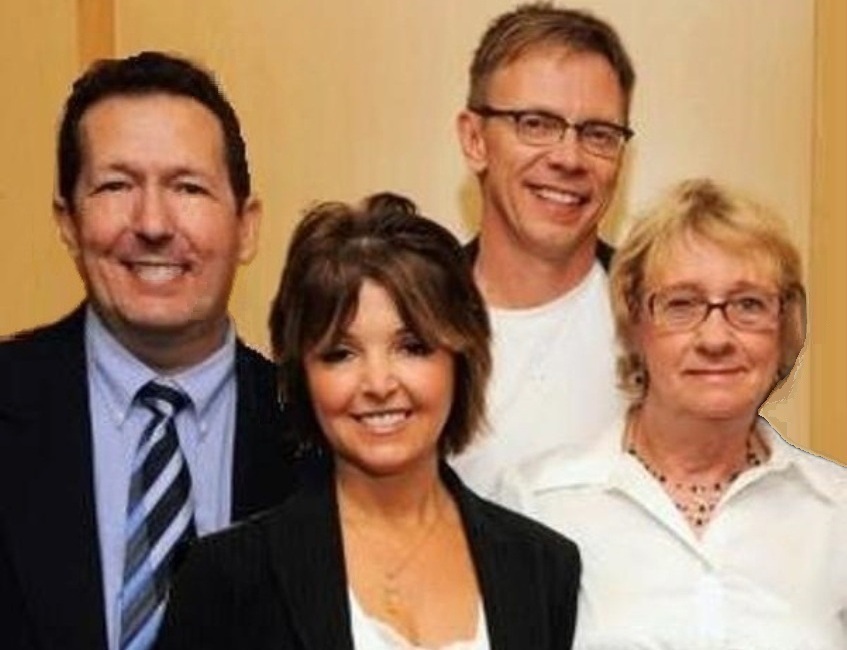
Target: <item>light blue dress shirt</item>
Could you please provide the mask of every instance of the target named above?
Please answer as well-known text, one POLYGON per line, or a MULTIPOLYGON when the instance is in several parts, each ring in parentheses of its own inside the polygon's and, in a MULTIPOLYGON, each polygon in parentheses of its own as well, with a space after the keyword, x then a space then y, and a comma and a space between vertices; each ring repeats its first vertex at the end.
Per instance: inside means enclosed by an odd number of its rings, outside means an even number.
POLYGON ((94 456, 94 484, 106 618, 110 648, 116 650, 119 646, 120 598, 124 558, 126 513, 132 461, 141 435, 151 417, 151 411, 133 400, 139 389, 150 380, 157 379, 181 389, 190 397, 190 404, 178 414, 176 422, 181 446, 191 474, 197 532, 201 535, 220 529, 231 522, 232 470, 236 408, 235 355, 236 345, 234 328, 230 325, 223 346, 198 365, 171 376, 163 377, 137 359, 113 337, 90 307, 86 315, 85 336, 94 456))

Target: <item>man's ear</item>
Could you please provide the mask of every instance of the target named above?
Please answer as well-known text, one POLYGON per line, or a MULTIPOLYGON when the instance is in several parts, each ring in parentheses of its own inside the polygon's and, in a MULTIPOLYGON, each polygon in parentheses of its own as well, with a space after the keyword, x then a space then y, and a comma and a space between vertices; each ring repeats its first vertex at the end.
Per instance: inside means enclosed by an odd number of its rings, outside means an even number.
POLYGON ((57 225, 60 238, 71 256, 75 258, 79 256, 80 250, 79 233, 75 217, 72 213, 72 209, 61 197, 54 197, 52 205, 53 209, 53 215, 57 225))
POLYGON ((487 167, 487 146, 483 132, 483 121, 479 116, 468 110, 464 110, 457 116, 457 131, 462 150, 468 167, 475 173, 482 173, 487 167))
POLYGON ((261 223, 262 213, 262 207, 261 202, 256 196, 250 196, 247 199, 241 212, 237 217, 239 220, 239 228, 238 259, 241 264, 248 264, 255 256, 258 249, 259 232, 261 223))

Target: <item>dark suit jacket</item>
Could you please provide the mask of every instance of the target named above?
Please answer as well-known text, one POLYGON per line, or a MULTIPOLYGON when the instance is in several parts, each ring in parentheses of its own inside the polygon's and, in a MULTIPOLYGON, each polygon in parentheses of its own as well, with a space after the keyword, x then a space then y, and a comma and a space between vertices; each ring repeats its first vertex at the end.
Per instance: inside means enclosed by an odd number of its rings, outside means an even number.
MULTIPOLYGON (((4 650, 105 650, 107 643, 93 481, 93 457, 84 343, 84 308, 80 308, 63 320, 0 344, 0 647, 4 650)), ((232 514, 236 520, 279 503, 292 489, 293 473, 287 466, 288 448, 283 436, 283 417, 276 400, 275 375, 272 364, 239 342, 236 355, 237 401, 232 514)))
MULTIPOLYGON (((302 488, 277 509, 195 543, 175 581, 158 650, 271 650, 353 650, 343 547, 331 467, 326 464, 303 482, 302 488)), ((480 585, 492 650, 563 650, 572 647, 580 564, 576 545, 543 526, 482 499, 468 490, 445 464, 441 475, 458 504, 480 585)))

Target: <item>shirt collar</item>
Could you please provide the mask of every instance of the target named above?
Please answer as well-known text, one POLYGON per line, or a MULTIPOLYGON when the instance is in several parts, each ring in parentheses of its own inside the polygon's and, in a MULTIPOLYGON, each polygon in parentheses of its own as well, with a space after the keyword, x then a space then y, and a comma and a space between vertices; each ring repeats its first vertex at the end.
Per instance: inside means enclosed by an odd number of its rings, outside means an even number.
MULTIPOLYGON (((618 419, 601 434, 591 449, 575 456, 572 451, 563 448, 539 462, 538 467, 529 467, 526 475, 532 477, 533 490, 538 493, 551 490, 584 486, 597 486, 609 489, 624 489, 633 485, 634 461, 623 449, 622 442, 625 425, 625 416, 618 419)), ((759 417, 756 424, 757 429, 770 450, 770 456, 762 468, 762 475, 778 472, 793 473, 818 495, 831 502, 838 498, 838 482, 831 479, 830 472, 821 470, 825 466, 835 465, 808 452, 797 448, 784 439, 764 418, 759 417)))
POLYGON ((234 328, 230 323, 225 338, 224 344, 210 356, 200 363, 169 378, 190 396, 199 420, 204 421, 209 410, 220 393, 230 380, 234 378, 235 364, 236 338, 234 328))
POLYGON ((538 492, 568 487, 610 484, 626 458, 621 449, 622 432, 625 426, 625 420, 622 416, 617 419, 599 435, 590 449, 574 454, 572 449, 562 447, 551 455, 538 459, 538 467, 529 467, 526 476, 532 476, 533 489, 538 492))
POLYGON ((202 421, 210 406, 229 380, 234 377, 236 340, 234 327, 229 323, 223 344, 210 356, 198 364, 166 378, 161 376, 138 359, 111 334, 90 304, 86 312, 85 330, 85 340, 89 369, 102 380, 103 394, 108 406, 115 413, 118 424, 123 423, 128 415, 136 394, 148 382, 155 379, 166 379, 168 383, 184 391, 189 397, 198 419, 202 421))

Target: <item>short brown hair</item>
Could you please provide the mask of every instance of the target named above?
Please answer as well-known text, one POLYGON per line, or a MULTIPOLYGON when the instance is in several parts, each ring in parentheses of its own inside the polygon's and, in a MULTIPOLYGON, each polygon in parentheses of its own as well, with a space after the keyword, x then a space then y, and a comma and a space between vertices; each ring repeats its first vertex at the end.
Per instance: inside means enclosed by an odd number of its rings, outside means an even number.
POLYGON ((315 417, 304 374, 304 357, 319 343, 339 337, 355 316, 360 289, 365 279, 375 282, 391 296, 404 323, 427 344, 449 350, 454 355, 456 378, 452 407, 438 444, 441 454, 453 454, 463 450, 484 422, 486 384, 491 371, 490 328, 484 302, 474 283, 469 263, 458 240, 445 228, 419 214, 413 202, 396 194, 382 193, 367 198, 359 208, 336 202, 320 204, 306 214, 293 235, 277 294, 273 300, 269 322, 274 358, 278 365, 280 393, 291 413, 296 436, 304 443, 323 447, 327 446, 315 417))
POLYGON ((618 378, 622 387, 636 404, 644 399, 649 383, 644 362, 634 344, 634 326, 641 317, 648 283, 665 264, 672 245, 688 234, 694 234, 731 252, 749 256, 772 269, 783 303, 780 328, 780 356, 777 375, 771 390, 788 377, 805 342, 806 330, 806 293, 802 278, 802 266, 799 252, 788 236, 783 220, 772 210, 737 192, 708 179, 692 179, 675 184, 642 218, 637 220, 622 246, 615 253, 610 271, 611 298, 617 336, 622 349, 618 367, 618 378))
POLYGON ((211 72, 191 60, 174 55, 156 51, 146 51, 124 58, 99 60, 92 64, 85 73, 74 82, 71 94, 66 101, 59 128, 57 150, 58 178, 58 192, 71 214, 77 213, 73 195, 83 162, 84 151, 80 139, 80 124, 85 113, 97 103, 115 97, 139 97, 160 94, 193 99, 213 113, 221 126, 228 175, 238 212, 242 214, 251 193, 251 180, 245 144, 237 114, 211 72))
POLYGON ((469 73, 470 80, 467 107, 471 108, 486 104, 488 83, 493 73, 498 69, 512 62, 529 50, 543 46, 563 46, 575 52, 595 53, 605 58, 615 71, 625 98, 625 115, 628 116, 635 79, 635 73, 630 59, 616 31, 606 22, 585 11, 553 7, 551 2, 537 2, 522 5, 492 20, 475 51, 469 73))

